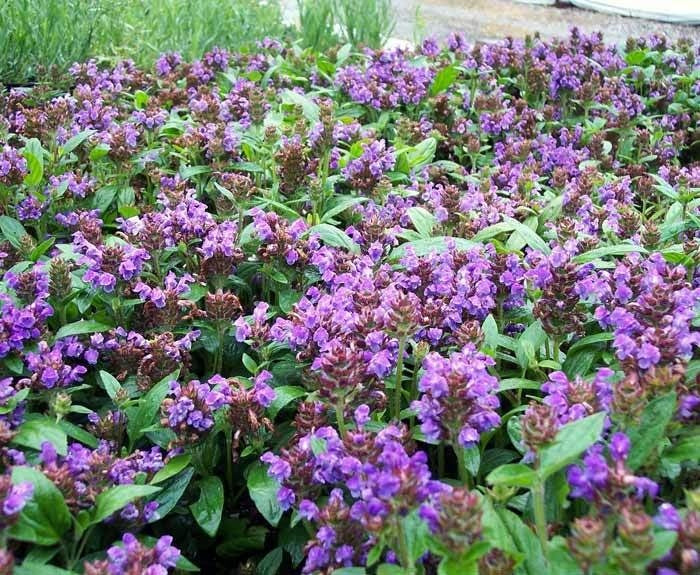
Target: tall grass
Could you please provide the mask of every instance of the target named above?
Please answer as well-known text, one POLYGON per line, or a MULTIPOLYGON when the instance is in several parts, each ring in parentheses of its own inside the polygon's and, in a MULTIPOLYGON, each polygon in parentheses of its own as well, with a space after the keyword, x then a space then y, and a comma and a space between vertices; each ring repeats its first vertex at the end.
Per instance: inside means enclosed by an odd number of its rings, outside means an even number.
POLYGON ((341 29, 343 39, 354 46, 366 46, 377 48, 384 44, 393 30, 395 23, 391 4, 391 0, 336 0, 336 10, 338 23, 341 29))
POLYGON ((22 83, 30 80, 49 68, 63 69, 72 62, 84 59, 109 38, 119 37, 119 21, 116 17, 120 3, 107 0, 1 0, 0 5, 0 81, 7 83, 22 83))
POLYGON ((310 47, 317 51, 324 51, 338 42, 338 38, 335 32, 335 17, 334 6, 335 0, 297 0, 299 16, 301 42, 306 47, 310 47))
POLYGON ((351 44, 355 47, 366 47, 379 48, 386 42, 394 28, 395 21, 390 0, 298 0, 301 39, 304 46, 322 51, 338 41, 351 44))
POLYGON ((131 7, 127 21, 130 28, 134 33, 134 46, 129 44, 120 47, 120 52, 140 62, 148 62, 164 51, 178 51, 188 60, 200 57, 205 52, 215 46, 232 49, 252 46, 265 36, 279 36, 283 31, 280 6, 276 0, 261 1, 257 0, 129 0, 131 7))
POLYGON ((255 0, 0 0, 0 83, 20 84, 32 81, 50 68, 64 72, 73 62, 96 56, 131 58, 143 65, 150 65, 161 51, 178 51, 191 60, 216 45, 232 49, 248 48, 264 36, 279 36, 283 31, 281 12, 278 0, 259 1, 255 0))

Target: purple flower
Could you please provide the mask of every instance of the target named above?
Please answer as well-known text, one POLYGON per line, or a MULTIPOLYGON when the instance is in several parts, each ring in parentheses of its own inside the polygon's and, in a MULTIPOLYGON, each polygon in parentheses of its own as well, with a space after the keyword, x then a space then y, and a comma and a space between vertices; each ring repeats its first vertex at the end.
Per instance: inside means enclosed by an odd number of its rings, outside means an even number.
POLYGON ((12 486, 6 493, 2 502, 3 522, 6 522, 8 517, 19 514, 33 494, 34 490, 34 485, 28 482, 23 482, 12 486))
POLYGON ((395 161, 395 157, 393 148, 386 148, 386 144, 384 140, 375 140, 368 144, 363 144, 362 149, 362 154, 357 158, 350 160, 342 171, 342 174, 352 187, 368 192, 377 184, 382 176, 393 168, 395 161))
POLYGON ((421 398, 411 405, 421 422, 421 430, 431 439, 437 440, 443 438, 466 447, 473 445, 478 441, 480 434, 500 425, 500 418, 495 410, 499 407, 499 401, 496 395, 498 388, 498 380, 488 372, 488 367, 495 364, 492 359, 477 351, 474 345, 468 344, 460 352, 452 353, 448 359, 434 352, 427 355, 423 362, 424 373, 419 383, 419 389, 422 393, 421 398))
POLYGON ((267 383, 273 379, 272 374, 266 370, 262 370, 254 379, 254 388, 255 398, 258 403, 264 407, 268 407, 276 397, 276 393, 274 389, 269 386, 267 383))
POLYGON ((160 537, 152 548, 148 548, 138 541, 132 533, 125 533, 122 538, 121 545, 114 545, 107 550, 107 559, 103 561, 94 561, 87 564, 91 573, 97 573, 107 575, 125 575, 138 572, 147 575, 164 575, 174 568, 181 555, 180 551, 172 545, 173 538, 167 535, 160 537))
POLYGON ((664 503, 659 506, 657 517, 654 519, 657 525, 658 525, 664 529, 678 531, 682 522, 682 518, 674 506, 668 503, 664 503))
POLYGON ((630 448, 630 441, 627 435, 617 431, 612 437, 610 441, 609 449, 613 459, 613 461, 626 461, 630 448))

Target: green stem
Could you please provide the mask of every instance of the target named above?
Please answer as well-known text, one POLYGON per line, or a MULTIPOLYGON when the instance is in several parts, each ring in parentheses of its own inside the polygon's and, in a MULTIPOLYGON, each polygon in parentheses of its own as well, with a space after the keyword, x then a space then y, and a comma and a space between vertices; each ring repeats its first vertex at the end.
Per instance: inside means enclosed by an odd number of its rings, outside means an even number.
POLYGON ((339 398, 335 406, 335 411, 338 428, 341 439, 345 436, 346 427, 344 417, 344 398, 339 398))
POLYGON ((544 482, 539 481, 532 487, 532 497, 536 531, 542 546, 543 553, 546 559, 547 553, 547 548, 548 536, 546 520, 545 503, 545 489, 544 482))
POLYGON ((407 575, 416 575, 415 565, 411 564, 410 555, 406 539, 406 537, 400 517, 396 518, 397 533, 397 537, 399 560, 407 575))
POLYGON ((62 326, 67 324, 67 318, 66 307, 64 301, 61 301, 58 306, 58 314, 61 327, 62 326))
POLYGON ((392 414, 393 418, 399 421, 400 419, 401 405, 402 385, 403 365, 405 350, 407 336, 403 335, 399 339, 398 356, 397 360, 394 399, 392 414))
POLYGON ((222 325, 217 325, 218 342, 213 369, 213 374, 220 374, 222 369, 223 359, 224 337, 224 329, 222 325))
POLYGON ((75 549, 69 566, 72 570, 75 567, 82 555, 86 545, 95 526, 90 526, 86 531, 81 538, 76 550, 75 549))
MULTIPOLYGON (((409 406, 413 400, 417 400, 419 395, 418 384, 418 372, 420 368, 420 362, 418 362, 414 355, 413 361, 414 365, 413 366, 411 381, 411 386, 410 397, 409 406)), ((409 427, 412 429, 415 423, 415 417, 413 414, 410 418, 410 423, 409 427)))
POLYGON ((560 347, 561 343, 559 337, 555 337, 554 339, 553 337, 553 348, 552 359, 557 362, 559 362, 560 352, 560 347))
POLYGON ((467 488, 471 488, 471 480, 468 472, 466 468, 465 459, 465 449, 456 442, 453 445, 453 449, 457 457, 458 471, 458 475, 460 480, 467 488))
POLYGON ((229 427, 226 431, 226 455, 225 453, 226 460, 226 479, 228 487, 230 492, 233 492, 233 468, 232 445, 232 440, 233 430, 229 427))

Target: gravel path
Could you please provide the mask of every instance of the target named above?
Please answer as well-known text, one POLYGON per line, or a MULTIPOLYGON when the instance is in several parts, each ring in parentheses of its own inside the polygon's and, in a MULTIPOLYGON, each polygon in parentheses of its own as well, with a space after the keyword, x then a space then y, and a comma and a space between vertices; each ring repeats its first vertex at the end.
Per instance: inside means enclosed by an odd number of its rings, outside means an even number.
POLYGON ((578 26, 582 31, 589 32, 602 30, 607 41, 621 42, 632 36, 663 34, 673 39, 688 37, 700 42, 700 26, 683 26, 601 13, 570 7, 557 7, 523 4, 508 0, 393 0, 396 10, 397 21, 393 36, 409 40, 413 39, 416 26, 416 10, 419 6, 418 29, 424 28, 423 35, 433 35, 441 39, 454 31, 462 31, 471 41, 497 39, 508 36, 521 37, 539 30, 543 37, 565 36, 571 26, 578 26))
MULTIPOLYGON (((395 7, 396 23, 392 36, 398 39, 412 41, 419 37, 433 36, 442 40, 451 32, 459 31, 466 35, 468 41, 501 39, 506 36, 521 37, 539 31, 544 38, 565 36, 573 25, 586 32, 602 30, 607 41, 623 42, 630 36, 642 36, 652 34, 664 34, 672 39, 689 37, 700 43, 700 26, 683 26, 601 13, 570 7, 555 7, 523 4, 510 0, 392 0, 395 7)), ((282 0, 286 19, 291 23, 297 20, 296 0, 282 0)))

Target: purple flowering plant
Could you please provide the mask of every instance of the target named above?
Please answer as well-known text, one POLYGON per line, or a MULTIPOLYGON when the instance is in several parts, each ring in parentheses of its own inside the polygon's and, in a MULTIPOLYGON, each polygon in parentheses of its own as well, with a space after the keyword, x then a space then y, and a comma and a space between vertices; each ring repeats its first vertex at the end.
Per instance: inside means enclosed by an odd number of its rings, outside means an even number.
POLYGON ((700 570, 699 428, 700 418, 700 164, 697 160, 700 46, 651 35, 617 47, 574 29, 566 39, 510 39, 472 46, 460 35, 410 49, 304 52, 292 44, 266 40, 255 55, 215 49, 192 62, 165 53, 150 71, 128 62, 76 64, 58 88, 7 89, 0 102, 0 574, 17 565, 24 572, 155 575, 173 572, 352 575, 605 575, 609 573, 688 575, 700 570))

